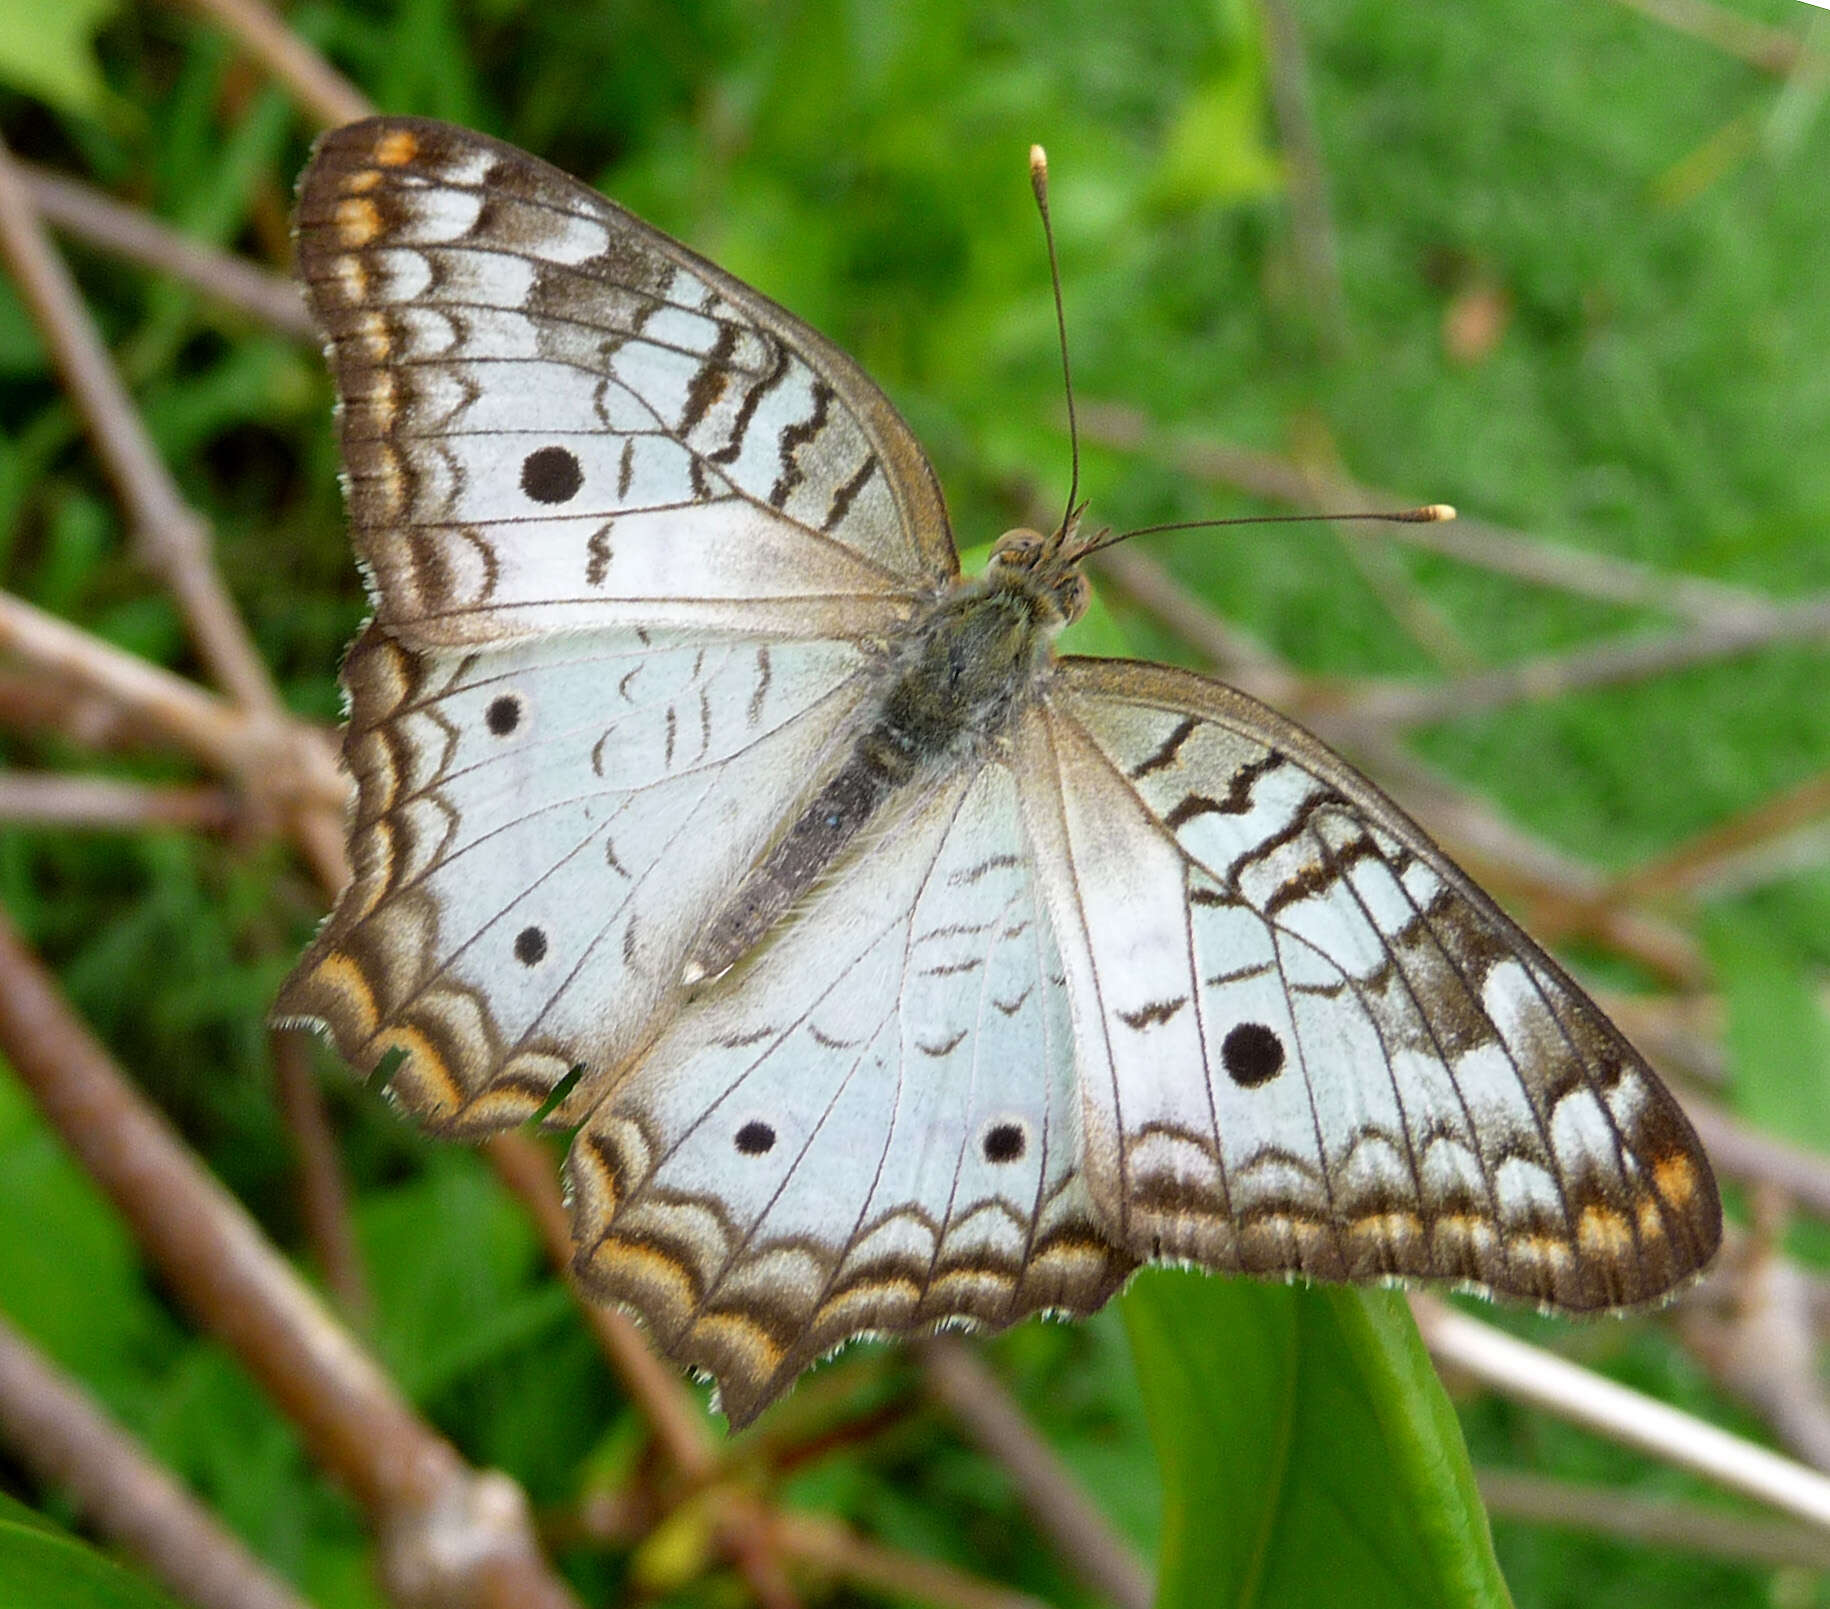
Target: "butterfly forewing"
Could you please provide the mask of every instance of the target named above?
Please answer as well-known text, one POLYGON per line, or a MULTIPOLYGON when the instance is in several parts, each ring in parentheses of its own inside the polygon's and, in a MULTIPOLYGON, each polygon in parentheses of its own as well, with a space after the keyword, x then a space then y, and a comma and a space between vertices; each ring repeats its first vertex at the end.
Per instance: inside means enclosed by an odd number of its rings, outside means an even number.
POLYGON ((1010 772, 993 764, 922 797, 885 826, 883 840, 823 888, 801 918, 673 1024, 585 1125, 570 1160, 580 1235, 580 1270, 591 1289, 640 1311, 673 1355, 715 1374, 734 1424, 748 1419, 822 1353, 861 1332, 901 1332, 961 1317, 996 1328, 1039 1309, 1084 1313, 1104 1303, 1133 1263, 1098 1227, 1078 1172, 1079 1099, 1072 1029, 1052 922, 1040 901, 1010 772))
POLYGON ((1168 667, 1068 659, 1023 732, 1028 813, 1039 822, 1040 872, 1062 922, 1085 1078, 1087 1184, 1117 1238, 1134 1256, 1187 1258, 1212 1267, 1354 1279, 1397 1274, 1442 1278, 1577 1310, 1631 1304, 1661 1295, 1708 1260, 1720 1236, 1719 1206, 1707 1163, 1685 1117, 1640 1057, 1574 984, 1385 797, 1307 734, 1234 691, 1168 667))
POLYGON ((486 643, 525 633, 641 622, 858 639, 892 629, 957 568, 943 504, 927 463, 894 409, 851 362, 810 328, 594 192, 526 154, 478 135, 415 119, 377 119, 338 129, 321 140, 301 187, 298 256, 313 312, 326 334, 342 405, 342 448, 356 545, 371 570, 380 622, 410 646, 486 643))

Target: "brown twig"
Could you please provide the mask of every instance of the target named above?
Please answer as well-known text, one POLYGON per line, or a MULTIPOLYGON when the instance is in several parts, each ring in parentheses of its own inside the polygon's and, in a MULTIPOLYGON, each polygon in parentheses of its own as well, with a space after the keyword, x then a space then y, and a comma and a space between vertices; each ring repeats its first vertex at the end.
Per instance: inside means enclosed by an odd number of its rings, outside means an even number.
MULTIPOLYGON (((720 1458, 711 1430, 677 1374, 655 1356, 631 1318, 579 1295, 580 1307, 629 1396, 640 1407, 670 1463, 691 1483, 702 1483, 715 1473, 720 1458)), ((485 1146, 486 1155, 503 1183, 527 1210, 539 1233, 550 1263, 570 1276, 574 1251, 571 1222, 557 1183, 555 1158, 545 1146, 524 1135, 511 1133, 494 1137, 485 1146)))
POLYGON ((333 126, 371 115, 375 107, 279 16, 256 0, 186 0, 190 8, 221 27, 324 126, 333 126))
POLYGON ((814 1565, 853 1585, 901 1601, 920 1601, 945 1609, 1044 1609, 1039 1599, 974 1578, 952 1568, 867 1541, 841 1525, 802 1514, 778 1514, 773 1522, 779 1546, 802 1562, 814 1565))
POLYGON ((48 223, 85 243, 177 280, 286 334, 311 341, 318 338, 296 283, 289 277, 266 270, 233 255, 208 248, 151 217, 90 186, 26 162, 18 162, 34 202, 48 223))
POLYGON ((1784 1198, 1769 1185, 1754 1192, 1756 1230, 1732 1248, 1731 1278, 1714 1282, 1713 1291, 1726 1299, 1685 1303, 1680 1328, 1686 1344, 1709 1366, 1712 1376, 1750 1405, 1772 1429, 1779 1443, 1819 1470, 1830 1469, 1830 1403, 1818 1375, 1812 1315, 1812 1282, 1798 1266, 1775 1252, 1787 1212, 1784 1198))
POLYGON ((1762 24, 1704 0, 1617 0, 1621 4, 1653 20, 1701 40, 1761 70, 1777 76, 1787 76, 1801 65, 1808 53, 1803 41, 1789 32, 1762 24))
POLYGON ((501 1474, 478 1474, 401 1399, 391 1381, 338 1324, 237 1203, 200 1165, 156 1111, 145 1103, 63 1001, 53 981, 4 919, 0 919, 0 1046, 65 1143, 121 1211, 148 1256, 193 1313, 229 1346, 298 1428, 324 1468, 346 1485, 378 1530, 384 1575, 401 1604, 482 1609, 558 1609, 575 1602, 537 1554, 521 1490, 501 1474))
POLYGON ((86 1523, 144 1565, 153 1576, 198 1609, 309 1609, 304 1600, 279 1579, 114 1421, 0 1317, 0 1428, 12 1454, 43 1486, 66 1491, 86 1523))
POLYGON ((1618 880, 1606 894, 1609 901, 1655 899, 1676 891, 1697 892, 1721 887, 1749 857, 1767 852, 1779 841, 1830 815, 1830 773, 1821 774, 1689 839, 1674 850, 1644 864, 1618 880))
POLYGON ((1830 1219, 1830 1157, 1754 1129, 1712 1103, 1686 1091, 1681 1095, 1684 1108, 1714 1165, 1728 1176, 1767 1183, 1784 1193, 1791 1202, 1817 1217, 1830 1219))
MULTIPOLYGON (((1666 612, 1705 623, 1763 616, 1776 606, 1757 591, 1702 578, 1669 574, 1625 560, 1532 539, 1466 514, 1454 521, 1390 526, 1385 533, 1389 540, 1435 552, 1473 566, 1578 595, 1666 612)), ((1419 500, 1314 472, 1277 455, 1217 442, 1165 435, 1137 410, 1108 404, 1078 403, 1083 440, 1130 452, 1145 452, 1193 477, 1269 500, 1319 512, 1349 508, 1409 508, 1419 500)))
POLYGON ((238 702, 265 710, 279 707, 270 678, 208 558, 209 535, 203 522, 186 506, 160 459, 104 348, 70 275, 45 235, 28 185, 9 151, 0 144, 0 250, 62 378, 64 387, 86 424, 91 443, 129 516, 139 557, 175 595, 204 664, 238 702))
POLYGON ((1323 354, 1338 357, 1350 344, 1333 218, 1308 87, 1308 72, 1298 19, 1285 0, 1266 0, 1263 11, 1270 100, 1283 155, 1298 281, 1303 288, 1323 354))
POLYGON ((125 726, 154 735, 239 784, 260 786, 322 816, 336 830, 335 865, 323 870, 329 881, 341 880, 341 817, 350 789, 322 735, 289 719, 238 709, 186 679, 117 648, 12 595, 0 591, 0 651, 27 665, 46 683, 80 690, 119 713, 125 726))
POLYGON ((952 1415, 963 1433, 1008 1473, 1035 1522, 1054 1546, 1065 1564, 1094 1590, 1125 1609, 1148 1609, 1155 1595, 1150 1577, 1131 1549, 1090 1502, 991 1373, 959 1339, 942 1334, 915 1344, 930 1389, 952 1415))
MULTIPOLYGON (((103 465, 130 520, 138 555, 173 595, 205 666, 238 703, 278 724, 286 718, 273 683, 215 567, 207 526, 186 504, 159 457, 87 313, 69 273, 46 237, 29 189, 8 149, 0 142, 0 248, 103 465)), ((337 824, 309 809, 295 823, 302 848, 325 876, 342 865, 342 834, 337 824)), ((241 777, 257 798, 263 797, 264 777, 251 771, 241 777)))
POLYGON ((369 1313, 369 1291, 363 1262, 351 1229, 348 1196, 335 1140, 312 1068, 307 1035, 297 1031, 275 1030, 268 1037, 276 1092, 282 1120, 295 1145, 301 1210, 307 1242, 312 1248, 324 1282, 346 1315, 361 1322, 369 1313))
MULTIPOLYGON (((644 1415, 686 1494, 715 1480, 722 1461, 709 1427, 677 1374, 656 1356, 631 1318, 591 1300, 573 1283, 580 1311, 634 1403, 644 1415)), ((524 1135, 510 1133, 492 1138, 484 1148, 500 1179, 521 1202, 534 1222, 551 1263, 571 1280, 574 1248, 571 1223, 557 1184, 555 1161, 546 1147, 524 1135)), ((797 1601, 781 1571, 768 1517, 755 1503, 734 1498, 720 1505, 717 1520, 718 1540, 761 1604, 787 1609, 797 1601)))

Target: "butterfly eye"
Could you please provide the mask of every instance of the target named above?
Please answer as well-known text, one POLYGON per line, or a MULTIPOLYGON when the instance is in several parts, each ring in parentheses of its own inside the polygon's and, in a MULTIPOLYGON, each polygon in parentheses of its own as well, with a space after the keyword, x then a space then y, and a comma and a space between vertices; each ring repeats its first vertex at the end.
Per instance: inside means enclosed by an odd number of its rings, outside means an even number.
POLYGON ((1035 532, 1019 529, 1004 533, 994 545, 990 558, 990 565, 1028 569, 1034 565, 1044 548, 1043 538, 1035 532))

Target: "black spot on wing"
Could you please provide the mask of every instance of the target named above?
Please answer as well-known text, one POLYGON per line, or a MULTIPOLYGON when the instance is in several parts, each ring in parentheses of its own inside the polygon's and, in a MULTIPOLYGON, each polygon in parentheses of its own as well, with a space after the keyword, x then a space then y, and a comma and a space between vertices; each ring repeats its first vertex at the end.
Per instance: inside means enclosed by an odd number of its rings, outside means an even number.
POLYGON ((1275 1077, 1284 1065, 1285 1053, 1282 1041, 1274 1031, 1261 1023, 1241 1023, 1228 1032, 1222 1044, 1222 1060, 1229 1077, 1241 1087, 1255 1088, 1275 1077))
POLYGON ((582 468, 575 454, 563 447, 547 446, 530 453, 523 462, 520 477, 521 489, 531 500, 548 505, 564 504, 574 498, 583 485, 582 468))

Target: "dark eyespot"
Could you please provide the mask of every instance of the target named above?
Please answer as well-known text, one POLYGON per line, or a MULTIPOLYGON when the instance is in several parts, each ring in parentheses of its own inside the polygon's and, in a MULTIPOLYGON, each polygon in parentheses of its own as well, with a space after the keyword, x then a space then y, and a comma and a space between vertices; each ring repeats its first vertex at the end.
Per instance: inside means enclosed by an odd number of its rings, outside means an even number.
POLYGON ((742 1154, 752 1156, 764 1154, 772 1149, 776 1140, 776 1133, 770 1125, 760 1121, 753 1120, 744 1124, 738 1131, 735 1137, 736 1148, 742 1154))
POLYGON ((582 486, 582 470, 576 455, 566 448, 550 446, 532 452, 523 462, 520 480, 522 490, 532 500, 546 504, 562 504, 573 498, 582 486))
POLYGON ((518 698, 504 695, 496 698, 488 706, 486 712, 486 722, 491 733, 498 736, 510 735, 519 725, 521 717, 521 707, 518 698))
POLYGON ((1000 1123, 992 1127, 985 1133, 982 1144, 986 1160, 995 1163, 1004 1163, 1021 1159, 1027 1147, 1023 1127, 1014 1123, 1000 1123))
POLYGON ((1222 1043, 1222 1058, 1226 1071, 1236 1084, 1249 1088, 1264 1084, 1277 1075, 1284 1065, 1285 1051, 1279 1036, 1263 1024, 1245 1023, 1232 1028, 1222 1043))
POLYGON ((530 926, 518 932, 514 942, 514 952, 517 959, 526 966, 533 966, 543 959, 547 950, 547 939, 540 927, 530 926))

